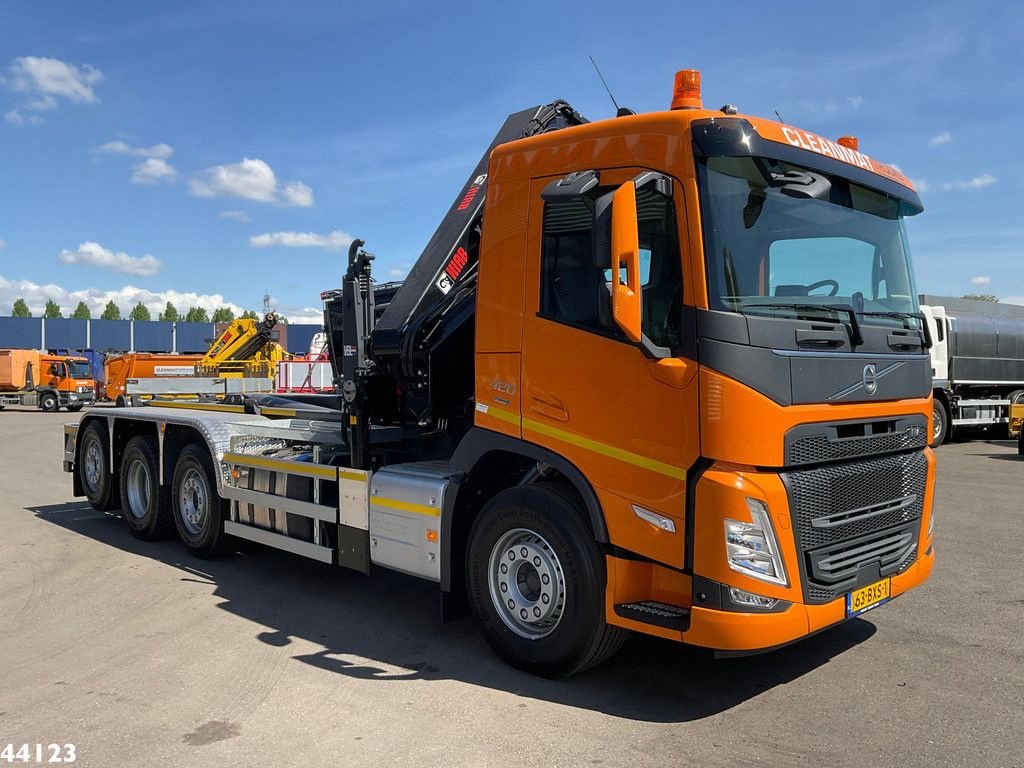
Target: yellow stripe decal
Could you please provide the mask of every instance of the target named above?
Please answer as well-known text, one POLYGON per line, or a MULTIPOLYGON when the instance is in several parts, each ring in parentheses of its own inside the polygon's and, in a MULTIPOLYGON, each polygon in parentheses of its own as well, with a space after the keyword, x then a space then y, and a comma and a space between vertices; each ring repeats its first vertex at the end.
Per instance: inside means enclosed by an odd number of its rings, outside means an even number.
POLYGON ((363 482, 367 480, 367 474, 353 471, 345 471, 343 470, 338 473, 341 479, 360 482, 363 482))
POLYGON ((237 413, 244 413, 244 406, 214 403, 198 403, 174 401, 152 400, 148 402, 149 407, 175 408, 224 412, 237 413))
POLYGON ((421 504, 377 497, 371 497, 371 505, 378 506, 408 512, 436 517, 440 515, 440 510, 436 508, 421 504))
POLYGON ((337 468, 279 459, 273 459, 233 453, 225 453, 222 460, 230 464, 237 464, 241 466, 250 466, 295 474, 314 476, 332 480, 337 478, 337 468))
POLYGON ((488 407, 487 411, 482 411, 483 415, 488 415, 498 419, 515 425, 521 428, 522 421, 518 415, 502 409, 493 407, 488 407))
POLYGON ((680 480, 686 480, 685 469, 628 451, 564 430, 527 418, 522 418, 511 412, 491 406, 478 406, 477 410, 482 413, 513 424, 614 459, 680 480))
POLYGON ((294 418, 296 415, 296 410, 292 409, 272 407, 265 407, 260 409, 261 415, 266 415, 290 417, 294 418))

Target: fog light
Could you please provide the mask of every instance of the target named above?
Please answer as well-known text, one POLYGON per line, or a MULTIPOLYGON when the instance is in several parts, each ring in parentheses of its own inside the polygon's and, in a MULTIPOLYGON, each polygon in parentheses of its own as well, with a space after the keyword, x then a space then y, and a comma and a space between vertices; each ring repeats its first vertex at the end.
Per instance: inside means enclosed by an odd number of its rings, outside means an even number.
POLYGON ((729 589, 730 600, 735 604, 766 610, 773 608, 779 601, 778 599, 766 597, 745 591, 731 586, 729 589))
POLYGON ((788 581, 768 509, 764 502, 747 497, 746 502, 753 522, 749 523, 732 519, 724 519, 727 557, 730 568, 747 575, 764 581, 788 586, 788 581))

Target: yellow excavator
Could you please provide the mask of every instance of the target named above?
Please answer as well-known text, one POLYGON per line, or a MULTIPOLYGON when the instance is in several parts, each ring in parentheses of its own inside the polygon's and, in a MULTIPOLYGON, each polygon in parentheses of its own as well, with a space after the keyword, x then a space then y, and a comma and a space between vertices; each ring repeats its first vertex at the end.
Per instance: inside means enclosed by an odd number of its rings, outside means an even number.
POLYGON ((246 318, 234 319, 217 338, 203 357, 195 365, 196 376, 203 377, 232 378, 276 378, 277 363, 288 358, 288 354, 276 339, 275 329, 279 317, 271 311, 261 320, 246 318))

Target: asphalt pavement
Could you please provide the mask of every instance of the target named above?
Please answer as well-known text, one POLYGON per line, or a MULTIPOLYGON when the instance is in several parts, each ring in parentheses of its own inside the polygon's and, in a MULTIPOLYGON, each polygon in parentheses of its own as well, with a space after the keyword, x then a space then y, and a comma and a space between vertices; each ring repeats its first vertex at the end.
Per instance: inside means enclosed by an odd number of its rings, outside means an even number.
POLYGON ((937 567, 925 586, 844 625, 788 648, 763 656, 715 661, 707 653, 648 638, 636 637, 609 663, 574 678, 548 682, 508 668, 492 654, 469 619, 441 624, 436 586, 381 569, 369 578, 252 545, 220 561, 194 560, 176 540, 145 544, 134 539, 118 515, 99 513, 72 496, 70 476, 61 472, 61 425, 80 415, 9 408, 0 414, 0 745, 74 744, 78 766, 291 766, 332 765, 586 766, 1024 766, 1024 461, 1009 441, 985 440, 947 444, 938 450, 937 567))

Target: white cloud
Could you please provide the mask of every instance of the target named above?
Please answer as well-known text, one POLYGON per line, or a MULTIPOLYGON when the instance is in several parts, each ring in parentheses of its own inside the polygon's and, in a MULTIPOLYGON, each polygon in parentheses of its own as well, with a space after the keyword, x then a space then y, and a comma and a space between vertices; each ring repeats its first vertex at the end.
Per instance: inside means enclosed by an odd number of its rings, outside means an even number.
POLYGON ((161 268, 161 261, 154 256, 146 254, 140 257, 134 257, 122 252, 114 252, 95 242, 83 242, 74 251, 65 249, 58 254, 58 259, 65 264, 79 264, 107 268, 119 273, 141 276, 148 276, 156 274, 161 268))
POLYGON ((2 251, 6 249, 6 245, 7 245, 5 240, 0 239, 0 251, 2 251))
POLYGON ((10 110, 4 114, 4 119, 9 123, 16 126, 29 125, 37 125, 43 123, 43 119, 36 115, 26 115, 16 108, 10 110))
POLYGON ((971 278, 971 284, 977 286, 986 286, 990 285, 991 281, 991 276, 976 276, 971 278))
POLYGON ((1000 298, 1000 302, 1002 303, 1020 305, 1024 305, 1024 295, 1019 296, 1005 296, 1000 298))
POLYGON ((928 144, 931 148, 948 144, 952 141, 952 137, 951 133, 947 131, 944 131, 932 137, 928 140, 928 144))
POLYGON ((169 301, 183 314, 189 307, 196 306, 204 308, 210 313, 219 307, 228 306, 237 316, 243 311, 243 307, 226 300, 221 294, 201 294, 171 290, 154 292, 128 285, 117 289, 107 290, 93 288, 71 291, 56 284, 39 284, 26 280, 9 280, 0 275, 0 313, 9 315, 15 298, 24 298, 34 316, 41 314, 48 299, 58 303, 66 314, 74 310, 79 301, 84 301, 90 309, 93 317, 99 317, 108 301, 114 301, 120 308, 124 317, 140 301, 148 308, 155 319, 169 301))
POLYGON ((110 154, 124 154, 137 157, 163 159, 165 160, 171 157, 173 153, 173 148, 169 145, 165 143, 159 143, 149 147, 137 146, 133 146, 121 141, 111 141, 97 148, 95 152, 110 154))
POLYGON ((996 183, 997 179, 991 174, 986 172, 969 180, 965 180, 946 182, 942 184, 942 189, 946 191, 976 189, 986 188, 996 183))
POLYGON ((309 232, 292 232, 286 231, 260 234, 250 237, 250 246, 257 248, 266 248, 278 246, 285 247, 318 247, 333 250, 341 250, 346 248, 353 242, 353 237, 344 231, 336 230, 325 235, 309 232))
POLYGON ((922 179, 911 179, 911 182, 916 190, 920 193, 926 192, 930 187, 929 181, 922 179))
POLYGON ((57 108, 59 98, 78 104, 92 104, 98 102, 94 87, 104 79, 101 71, 89 65, 77 66, 54 58, 27 56, 15 58, 10 66, 8 75, 0 79, 10 90, 27 94, 27 100, 5 114, 5 120, 14 125, 38 124, 44 121, 37 115, 26 115, 23 111, 34 112, 48 111, 57 108))
POLYGON ((313 203, 313 191, 301 181, 288 181, 280 188, 274 170, 263 160, 244 158, 240 163, 214 166, 197 173, 190 181, 190 188, 193 195, 204 197, 231 197, 295 207, 310 207, 313 203))
POLYGON ((281 196, 283 204, 296 207, 311 207, 313 204, 313 192, 311 188, 302 182, 294 181, 284 185, 281 192, 281 196))
POLYGON ((222 218, 233 219, 242 222, 249 222, 250 218, 247 212, 239 210, 227 210, 220 212, 219 217, 222 218))
POLYGON ((148 184, 171 183, 177 179, 179 172, 164 159, 151 157, 145 159, 142 163, 132 166, 131 182, 137 184, 148 184))
POLYGON ((851 104, 851 106, 855 109, 859 108, 863 102, 864 98, 860 95, 853 96, 847 97, 847 101, 851 104))

